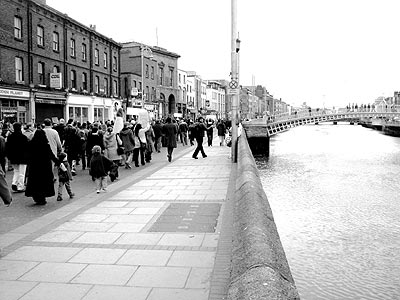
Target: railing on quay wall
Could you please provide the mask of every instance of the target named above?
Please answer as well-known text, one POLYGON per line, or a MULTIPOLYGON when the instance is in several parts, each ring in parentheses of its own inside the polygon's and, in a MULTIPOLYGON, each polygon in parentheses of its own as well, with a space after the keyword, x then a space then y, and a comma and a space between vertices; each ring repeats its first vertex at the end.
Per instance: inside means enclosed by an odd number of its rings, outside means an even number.
POLYGON ((228 300, 237 300, 300 299, 279 236, 268 200, 261 183, 258 171, 244 131, 238 140, 238 152, 237 175, 235 193, 234 228, 233 237, 234 235, 232 254, 232 266, 228 296, 228 300))

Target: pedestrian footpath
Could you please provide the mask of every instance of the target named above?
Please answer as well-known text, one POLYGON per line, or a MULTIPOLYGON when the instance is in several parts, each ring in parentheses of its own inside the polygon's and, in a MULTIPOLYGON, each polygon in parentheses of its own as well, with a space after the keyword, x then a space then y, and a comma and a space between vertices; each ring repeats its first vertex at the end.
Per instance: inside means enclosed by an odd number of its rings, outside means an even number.
POLYGON ((232 204, 230 200, 233 167, 229 156, 231 148, 215 146, 205 148, 208 158, 195 159, 191 157, 195 147, 189 147, 172 158, 169 164, 165 155, 165 163, 152 165, 109 185, 107 193, 92 193, 16 229, 0 236, 3 246, 0 261, 0 299, 11 300, 57 299, 80 300, 124 299, 147 300, 192 300, 221 299, 225 297, 229 277, 231 220, 232 204))

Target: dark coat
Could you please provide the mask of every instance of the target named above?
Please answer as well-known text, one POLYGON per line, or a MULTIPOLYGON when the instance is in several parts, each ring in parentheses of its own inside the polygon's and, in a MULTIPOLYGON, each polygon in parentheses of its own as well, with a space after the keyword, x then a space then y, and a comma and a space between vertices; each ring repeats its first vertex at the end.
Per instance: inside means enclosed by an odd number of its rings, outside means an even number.
POLYGON ((103 139, 103 135, 101 132, 97 131, 98 132, 89 131, 86 143, 86 152, 88 155, 89 157, 91 154, 92 148, 96 145, 100 146, 103 151, 105 148, 103 139))
POLYGON ((81 141, 77 128, 76 128, 71 125, 67 125, 67 126, 64 131, 64 135, 65 139, 64 145, 65 151, 68 155, 68 157, 70 161, 78 159, 77 158, 81 151, 81 141))
POLYGON ((29 151, 27 184, 25 194, 28 197, 34 197, 41 198, 50 197, 55 195, 52 165, 52 161, 58 164, 58 160, 53 153, 51 149, 46 136, 43 130, 38 129, 30 142, 28 146, 29 151))
POLYGON ((167 123, 163 125, 163 134, 165 135, 166 139, 166 147, 172 148, 176 148, 177 146, 177 136, 176 138, 177 132, 177 126, 173 123, 167 123))
POLYGON ((12 133, 7 137, 6 144, 6 150, 7 156, 11 164, 27 164, 28 152, 27 153, 28 148, 28 144, 29 140, 21 131, 17 131, 12 133))
POLYGON ((160 137, 161 135, 162 137, 162 126, 163 128, 162 124, 158 123, 157 123, 153 125, 153 129, 155 137, 156 138, 160 137))
POLYGON ((126 127, 122 129, 119 135, 122 141, 122 144, 124 148, 125 152, 125 153, 133 151, 135 144, 135 142, 133 132, 131 129, 126 127))
POLYGON ((99 153, 94 153, 91 159, 90 166, 91 166, 89 174, 94 178, 99 178, 107 176, 108 172, 110 171, 113 164, 113 162, 101 154, 99 153))
POLYGON ((217 127, 218 136, 225 136, 226 132, 226 127, 224 123, 223 122, 219 122, 216 127, 217 127))

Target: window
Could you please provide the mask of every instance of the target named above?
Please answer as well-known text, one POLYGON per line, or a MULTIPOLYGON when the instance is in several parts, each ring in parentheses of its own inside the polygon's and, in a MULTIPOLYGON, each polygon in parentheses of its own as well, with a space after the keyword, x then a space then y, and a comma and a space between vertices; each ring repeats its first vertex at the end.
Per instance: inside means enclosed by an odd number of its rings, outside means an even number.
POLYGON ((162 68, 160 68, 160 85, 163 85, 164 77, 164 69, 162 68))
POLYGON ((181 83, 181 74, 178 74, 178 82, 181 83))
POLYGON ((42 46, 43 48, 44 44, 44 29, 43 27, 38 25, 37 28, 37 44, 38 46, 42 46))
POLYGON ((83 90, 87 91, 87 73, 83 72, 82 75, 82 86, 83 90))
POLYGON ((95 76, 95 93, 99 93, 99 76, 95 76))
POLYGON ((58 32, 53 32, 53 51, 57 51, 58 53, 59 49, 59 36, 58 32))
POLYGON ((22 39, 22 18, 17 16, 15 16, 14 19, 14 37, 18 39, 22 39))
POLYGON ((71 83, 71 87, 72 89, 76 89, 77 85, 76 84, 76 72, 75 70, 71 70, 70 75, 71 83))
POLYGON ((104 64, 104 68, 107 68, 108 58, 108 56, 106 52, 104 52, 103 59, 104 64))
POLYGON ((154 66, 152 66, 151 69, 151 79, 154 79, 154 66))
POLYGON ((169 79, 170 83, 169 81, 170 86, 173 86, 173 71, 171 68, 169 71, 170 75, 169 73, 170 77, 169 79))
POLYGON ((75 41, 76 40, 72 39, 70 41, 70 53, 71 57, 75 57, 76 56, 75 47, 75 41))
POLYGON ((113 82, 113 95, 116 96, 118 95, 118 89, 117 82, 115 79, 113 82))
POLYGON ((39 84, 40 84, 44 85, 45 83, 45 70, 44 63, 40 62, 38 64, 38 76, 39 84))
POLYGON ((116 71, 117 71, 117 57, 115 56, 113 56, 113 63, 112 61, 113 66, 113 70, 116 71))
POLYGON ((99 65, 99 50, 97 49, 95 49, 95 64, 98 65, 99 65))
POLYGON ((146 78, 149 78, 149 66, 147 63, 145 69, 145 74, 146 78))
POLYGON ((103 84, 104 90, 104 92, 107 96, 108 94, 108 79, 106 78, 104 78, 103 84))
POLYGON ((82 43, 82 60, 85 61, 87 60, 87 47, 85 43, 82 43))
POLYGON ((88 108, 86 107, 76 107, 70 106, 69 109, 69 119, 72 119, 77 121, 81 123, 88 121, 88 108))
POLYGON ((104 121, 103 116, 104 111, 103 107, 94 107, 94 121, 104 121))
POLYGON ((16 80, 18 82, 23 82, 24 78, 23 77, 23 59, 20 57, 15 57, 15 62, 16 80))

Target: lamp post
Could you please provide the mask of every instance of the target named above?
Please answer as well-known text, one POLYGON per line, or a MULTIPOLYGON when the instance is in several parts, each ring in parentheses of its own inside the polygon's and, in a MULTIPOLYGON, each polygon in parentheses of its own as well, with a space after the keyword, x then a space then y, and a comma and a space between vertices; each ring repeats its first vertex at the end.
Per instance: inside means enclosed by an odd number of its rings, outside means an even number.
POLYGON ((141 44, 141 65, 142 87, 141 92, 142 90, 142 97, 141 106, 143 109, 144 105, 144 100, 145 90, 144 77, 145 79, 144 72, 144 58, 153 58, 152 50, 148 46, 141 44))
POLYGON ((232 97, 232 142, 231 151, 232 162, 237 162, 237 150, 238 130, 238 126, 239 118, 238 113, 239 93, 238 54, 240 47, 240 41, 238 37, 237 26, 237 0, 231 0, 231 64, 231 77, 230 88, 234 91, 231 97, 232 97))

